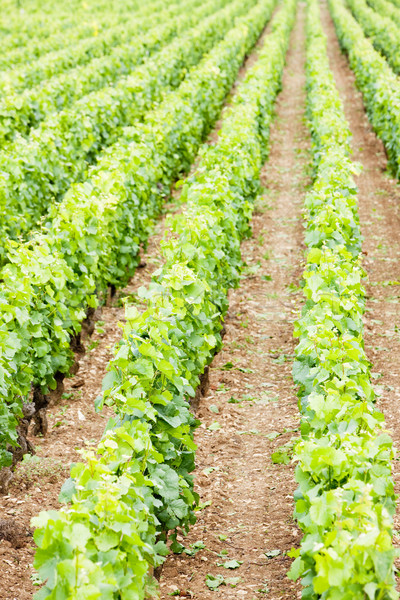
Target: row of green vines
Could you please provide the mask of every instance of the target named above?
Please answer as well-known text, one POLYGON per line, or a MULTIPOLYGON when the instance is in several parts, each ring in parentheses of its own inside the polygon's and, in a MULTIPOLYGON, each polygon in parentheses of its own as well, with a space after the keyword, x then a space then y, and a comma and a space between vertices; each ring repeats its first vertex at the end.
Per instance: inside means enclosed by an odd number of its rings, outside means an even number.
POLYGON ((357 191, 353 177, 358 168, 349 160, 351 135, 329 65, 317 0, 308 0, 307 27, 307 111, 312 137, 315 177, 312 189, 306 198, 306 223, 307 264, 303 275, 305 303, 302 315, 295 326, 295 335, 299 338, 293 372, 299 391, 302 439, 295 448, 296 476, 299 487, 295 495, 295 516, 304 534, 300 549, 291 552, 296 558, 289 573, 292 578, 302 577, 303 598, 331 600, 385 600, 397 598, 394 576, 395 551, 392 544, 392 516, 396 507, 390 461, 393 457, 392 441, 385 428, 383 415, 374 406, 375 395, 371 381, 370 364, 364 351, 362 318, 365 304, 365 292, 362 281, 365 275, 361 265, 361 238, 357 207, 357 191))
MULTIPOLYGON (((83 2, 76 0, 64 4, 54 1, 47 3, 47 10, 44 10, 43 3, 39 0, 3 0, 0 18, 0 28, 2 36, 2 43, 0 57, 0 63, 1 69, 9 68, 17 62, 25 62, 62 47, 75 42, 86 37, 100 35, 107 28, 129 19, 130 14, 139 16, 139 11, 142 7, 140 0, 131 0, 111 6, 108 0, 90 0, 83 2)), ((156 6, 156 0, 152 0, 149 4, 156 6)))
POLYGON ((368 4, 376 11, 382 16, 391 18, 394 23, 400 28, 400 12, 399 7, 394 4, 389 0, 368 0, 368 4))
POLYGON ((400 29, 392 20, 389 16, 382 15, 369 6, 365 0, 346 0, 353 14, 360 24, 366 34, 371 40, 376 50, 385 56, 390 66, 396 74, 400 74, 400 60, 398 50, 400 43, 400 29))
POLYGON ((400 171, 400 81, 388 64, 385 58, 375 50, 370 40, 365 37, 364 32, 345 5, 345 0, 328 0, 331 13, 341 45, 348 55, 351 68, 354 72, 357 84, 363 95, 364 102, 369 119, 376 133, 385 145, 389 160, 389 165, 395 175, 399 177, 400 171))
POLYGON ((48 227, 48 212, 52 205, 60 202, 73 183, 83 181, 90 175, 90 169, 111 145, 117 143, 123 128, 134 124, 162 100, 165 92, 178 87, 188 73, 215 44, 221 40, 234 23, 234 19, 255 4, 255 0, 246 0, 241 5, 237 0, 227 5, 227 0, 210 0, 196 7, 197 0, 187 2, 184 9, 131 43, 125 57, 118 53, 116 60, 111 56, 91 64, 80 73, 72 72, 56 80, 52 78, 44 85, 30 90, 15 101, 12 94, 4 99, 5 104, 9 103, 11 112, 8 119, 7 107, 0 108, 0 127, 7 138, 16 132, 29 135, 19 135, 0 152, 0 207, 2 211, 1 226, 0 263, 6 262, 8 239, 27 238, 42 216, 46 215, 43 226, 48 227), (67 106, 64 110, 54 110, 65 102, 67 106), (92 93, 85 85, 94 85, 92 93), (115 73, 114 79, 108 76, 109 71, 115 73))

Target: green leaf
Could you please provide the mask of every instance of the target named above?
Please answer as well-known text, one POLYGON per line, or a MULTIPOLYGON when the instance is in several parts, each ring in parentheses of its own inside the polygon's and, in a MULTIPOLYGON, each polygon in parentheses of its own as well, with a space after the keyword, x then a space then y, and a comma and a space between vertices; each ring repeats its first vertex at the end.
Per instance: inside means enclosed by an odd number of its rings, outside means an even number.
POLYGON ((207 587, 211 590, 215 590, 222 585, 225 585, 225 580, 223 576, 221 575, 217 575, 215 576, 211 574, 207 574, 206 579, 206 583, 207 587))
POLYGON ((234 368, 236 366, 231 362, 226 362, 221 368, 220 366, 221 370, 230 370, 234 368))
POLYGON ((277 549, 273 550, 265 551, 264 553, 267 558, 272 558, 278 556, 281 552, 280 550, 277 549))
POLYGON ((279 449, 279 450, 275 452, 271 455, 271 459, 272 463, 277 464, 282 464, 287 465, 289 464, 291 459, 289 455, 286 451, 279 449))
POLYGON ((226 569, 235 569, 239 567, 242 563, 243 565, 243 561, 231 560, 228 561, 223 562, 225 563, 217 563, 217 566, 221 566, 225 568, 226 569))
POLYGON ((273 431, 271 432, 265 436, 267 439, 271 440, 271 441, 275 439, 281 435, 283 435, 282 434, 276 431, 273 431))
POLYGON ((292 563, 291 567, 288 573, 287 572, 287 577, 292 580, 295 581, 303 574, 304 570, 304 562, 299 555, 292 563))
POLYGON ((210 431, 216 431, 221 429, 221 425, 216 421, 215 420, 207 429, 210 431))

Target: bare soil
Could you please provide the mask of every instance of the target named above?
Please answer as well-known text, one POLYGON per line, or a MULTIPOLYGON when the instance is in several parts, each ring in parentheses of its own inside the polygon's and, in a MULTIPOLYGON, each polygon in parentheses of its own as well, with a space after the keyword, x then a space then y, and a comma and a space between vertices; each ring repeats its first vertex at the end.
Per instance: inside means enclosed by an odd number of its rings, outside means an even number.
POLYGON ((262 182, 266 189, 253 218, 253 236, 242 245, 243 257, 248 266, 241 286, 230 293, 230 304, 223 350, 213 361, 210 372, 210 392, 201 400, 198 415, 202 423, 196 435, 197 453, 196 486, 204 506, 188 536, 180 541, 189 549, 198 541, 206 546, 194 555, 171 555, 167 560, 161 576, 161 597, 165 600, 173 595, 205 600, 215 598, 295 598, 300 594, 298 586, 286 578, 291 561, 285 554, 299 542, 300 534, 292 519, 294 482, 292 465, 272 464, 271 455, 287 443, 287 454, 298 435, 299 417, 291 373, 292 356, 294 352, 293 323, 298 314, 299 294, 297 288, 303 259, 301 210, 306 186, 309 181, 307 170, 309 139, 303 120, 305 100, 304 85, 304 8, 301 4, 283 77, 283 88, 277 102, 276 117, 272 128, 270 157, 262 172, 262 182), (226 582, 213 591, 205 584, 209 574, 215 577, 222 575, 226 582), (228 561, 237 561, 236 568, 230 569, 222 565, 228 561))
MULTIPOLYGON (((329 57, 333 74, 343 102, 346 116, 353 134, 353 159, 361 164, 363 173, 357 178, 360 222, 363 236, 364 267, 368 273, 364 339, 367 355, 373 365, 375 389, 379 396, 378 405, 385 415, 387 427, 398 448, 400 441, 400 263, 400 186, 388 173, 384 146, 374 133, 365 113, 361 93, 355 90, 355 79, 346 58, 341 52, 327 6, 323 1, 322 15, 325 31, 328 37, 329 57)), ((396 493, 400 494, 400 464, 397 460, 392 463, 396 493)), ((399 507, 395 519, 395 542, 400 547, 400 512, 399 507)), ((399 559, 396 566, 400 567, 399 559)))

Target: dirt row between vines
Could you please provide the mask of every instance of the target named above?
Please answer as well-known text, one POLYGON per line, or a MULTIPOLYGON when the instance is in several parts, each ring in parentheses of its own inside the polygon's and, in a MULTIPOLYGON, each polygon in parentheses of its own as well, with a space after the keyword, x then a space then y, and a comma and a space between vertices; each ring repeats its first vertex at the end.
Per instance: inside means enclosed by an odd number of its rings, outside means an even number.
POLYGON ((288 580, 286 574, 291 562, 285 553, 299 542, 300 536, 292 518, 295 483, 291 465, 272 464, 271 455, 281 447, 288 456, 294 439, 298 437, 299 418, 291 371, 294 348, 293 322, 297 317, 301 295, 297 290, 303 257, 303 233, 301 213, 308 176, 309 135, 304 122, 305 90, 304 4, 300 4, 298 18, 293 32, 271 134, 271 147, 269 159, 263 169, 261 179, 265 192, 253 217, 253 236, 242 244, 242 256, 247 265, 241 286, 229 294, 229 310, 223 349, 211 364, 210 391, 201 401, 198 416, 202 423, 194 438, 198 447, 195 480, 203 508, 188 536, 180 541, 191 551, 203 547, 192 556, 185 554, 168 556, 161 578, 161 598, 165 600, 173 595, 205 600, 216 598, 283 598, 292 600, 299 595, 299 587, 288 580), (212 586, 222 582, 214 592, 206 583, 212 586))
MULTIPOLYGON (((365 113, 361 93, 355 89, 355 79, 345 56, 341 53, 334 26, 325 1, 322 6, 323 24, 328 38, 329 60, 344 105, 345 113, 353 134, 353 159, 361 164, 363 171, 357 179, 361 230, 363 237, 364 267, 368 275, 364 338, 367 355, 373 365, 376 392, 380 395, 378 406, 385 414, 387 426, 396 446, 400 448, 400 191, 398 183, 388 175, 386 157, 383 145, 373 131, 365 113)), ((393 466, 396 493, 400 494, 400 463, 395 459, 393 466)), ((400 547, 400 513, 399 504, 395 521, 395 544, 400 547)), ((400 592, 400 584, 398 579, 398 588, 400 592)), ((400 567, 399 559, 396 566, 400 567)))

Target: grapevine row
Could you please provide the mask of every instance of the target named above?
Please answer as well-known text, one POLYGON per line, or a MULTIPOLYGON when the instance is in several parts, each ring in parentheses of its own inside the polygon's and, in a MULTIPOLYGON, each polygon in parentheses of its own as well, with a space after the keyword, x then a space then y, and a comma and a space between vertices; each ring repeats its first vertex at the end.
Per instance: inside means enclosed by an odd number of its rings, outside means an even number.
POLYGON ((370 41, 366 39, 360 26, 345 7, 343 0, 328 0, 330 9, 339 39, 340 43, 348 54, 350 65, 354 72, 357 84, 362 93, 368 116, 377 135, 383 141, 388 155, 389 165, 397 177, 400 175, 400 81, 389 66, 386 61, 373 47, 370 41))
MULTIPOLYGON (((110 3, 105 0, 93 3, 76 2, 75 11, 71 3, 61 7, 58 2, 57 11, 50 11, 48 15, 39 8, 37 14, 28 11, 21 14, 19 10, 14 13, 4 10, 4 20, 0 22, 0 29, 2 36, 2 41, 0 53, 4 53, 21 48, 34 41, 39 45, 53 34, 57 28, 61 34, 72 35, 72 30, 83 22, 98 23, 106 26, 106 23, 102 23, 102 15, 110 13, 110 3)), ((111 19, 117 18, 117 15, 123 16, 140 9, 140 3, 136 0, 131 0, 127 2, 118 4, 114 3, 112 11, 114 15, 111 19)))
POLYGON ((125 12, 115 12, 114 7, 112 9, 104 7, 97 20, 74 25, 71 30, 57 32, 44 39, 31 39, 24 45, 4 53, 0 55, 0 70, 15 69, 18 65, 39 59, 43 59, 45 55, 53 54, 74 44, 78 45, 87 43, 91 40, 95 44, 98 39, 104 39, 106 48, 109 36, 108 32, 111 28, 115 33, 118 29, 122 30, 119 37, 123 37, 123 26, 128 24, 131 19, 140 19, 147 14, 150 25, 158 16, 155 11, 166 8, 164 0, 154 0, 151 4, 147 4, 146 7, 133 9, 128 6, 125 12))
POLYGON ((385 56, 389 64, 396 74, 400 74, 400 59, 398 51, 400 44, 400 30, 389 17, 382 16, 370 8, 364 0, 347 0, 348 5, 352 11, 354 16, 360 24, 366 34, 371 40, 376 50, 385 56))
POLYGON ((365 292, 362 281, 365 275, 361 265, 361 238, 357 208, 357 191, 353 178, 357 168, 349 159, 351 135, 329 65, 317 0, 308 0, 307 29, 307 108, 312 138, 315 169, 313 188, 306 198, 306 242, 308 249, 303 290, 306 300, 302 316, 296 324, 295 335, 299 338, 293 372, 298 389, 302 440, 295 446, 296 476, 299 487, 295 495, 295 516, 304 534, 300 549, 291 552, 296 558, 290 573, 291 578, 302 577, 304 598, 332 600, 394 599, 398 597, 395 587, 393 560, 396 554, 392 544, 392 517, 395 510, 395 499, 390 461, 393 456, 392 440, 385 430, 384 417, 374 406, 375 395, 371 382, 370 365, 364 351, 362 318, 365 304, 365 292))
POLYGON ((399 8, 394 5, 390 0, 368 0, 368 3, 371 7, 373 9, 379 13, 383 16, 391 18, 394 23, 400 28, 400 12, 399 8))
MULTIPOLYGON (((162 23, 159 19, 157 12, 161 7, 163 3, 154 3, 151 7, 147 6, 143 9, 125 16, 124 22, 114 27, 109 27, 101 35, 89 37, 71 44, 65 48, 45 55, 41 58, 13 69, 0 72, 0 93, 5 98, 9 93, 14 93, 14 98, 25 89, 37 86, 44 80, 50 80, 55 76, 68 71, 76 67, 85 65, 94 59, 109 54, 115 47, 133 40, 139 34, 158 22, 162 23), (149 18, 152 11, 156 11, 154 20, 149 18)), ((180 9, 175 6, 172 10, 173 17, 180 9)), ((165 17, 171 12, 167 7, 165 17)))
MULTIPOLYGON (((69 107, 81 97, 111 85, 120 78, 129 75, 135 66, 142 63, 153 53, 159 50, 187 27, 194 24, 203 17, 207 16, 213 9, 210 2, 196 8, 197 0, 185 4, 185 11, 176 11, 177 5, 172 5, 167 9, 157 12, 150 21, 147 17, 134 19, 132 25, 126 24, 121 29, 120 43, 107 54, 92 60, 86 65, 69 70, 61 75, 52 77, 47 81, 22 93, 9 90, 0 103, 0 145, 4 146, 19 134, 27 138, 31 129, 36 127, 53 113, 69 107), (129 41, 122 44, 128 33, 129 41), (151 24, 151 29, 146 32, 146 27, 151 24)), ((117 36, 119 28, 116 29, 109 37, 117 36)), ((68 49, 69 54, 74 54, 75 49, 68 49)), ((160 9, 165 1, 160 0, 160 9)))
POLYGON ((87 306, 94 306, 97 301, 95 295, 105 290, 108 285, 122 286, 134 272, 140 244, 146 241, 152 217, 157 213, 172 183, 181 172, 188 169, 203 138, 217 118, 226 93, 233 83, 243 59, 256 40, 264 23, 271 16, 275 0, 263 0, 237 22, 237 24, 188 77, 178 90, 167 95, 160 107, 148 115, 143 124, 124 130, 124 135, 92 172, 90 180, 72 188, 62 204, 54 208, 54 219, 48 234, 37 235, 29 244, 16 245, 10 256, 10 263, 1 271, 3 304, 0 314, 0 333, 5 334, 2 340, 1 365, 6 374, 2 381, 0 409, 9 421, 8 428, 0 442, 4 453, 6 443, 16 443, 16 408, 21 406, 20 397, 26 397, 32 381, 45 391, 56 386, 55 374, 68 372, 73 360, 70 344, 71 337, 79 331, 87 306))
POLYGON ((268 127, 279 86, 290 31, 295 16, 295 0, 286 0, 260 53, 259 59, 242 84, 225 119, 217 145, 205 148, 198 171, 182 191, 188 204, 183 215, 170 222, 174 235, 163 242, 164 266, 146 293, 146 310, 141 314, 133 307, 128 307, 124 337, 116 352, 103 386, 104 392, 101 402, 113 406, 116 412, 100 445, 84 454, 84 461, 72 469, 72 478, 64 488, 63 496, 72 502, 59 512, 41 513, 35 520, 37 549, 35 565, 49 579, 39 598, 55 598, 55 587, 61 598, 77 599, 78 589, 83 596, 101 591, 101 598, 116 598, 123 590, 139 599, 144 597, 149 564, 158 565, 166 552, 165 539, 167 533, 181 527, 185 530, 194 520, 194 509, 198 500, 193 491, 191 472, 194 467, 193 429, 197 425, 190 412, 187 397, 193 395, 201 374, 220 345, 221 319, 227 308, 227 290, 239 282, 241 237, 247 233, 252 201, 259 190, 259 172, 266 153, 268 127))
MULTIPOLYGON (((89 165, 94 162, 101 150, 117 141, 124 126, 132 125, 157 103, 169 89, 177 87, 184 78, 189 68, 197 64, 201 58, 226 32, 232 25, 235 18, 253 5, 255 0, 236 1, 204 20, 194 28, 183 34, 149 60, 118 82, 116 86, 110 86, 82 98, 69 109, 51 116, 32 132, 27 140, 20 138, 0 155, 0 205, 2 213, 0 255, 5 262, 7 238, 15 239, 22 234, 27 234, 37 223, 41 216, 47 212, 53 201, 59 201, 73 182, 85 179, 89 165)), ((214 9, 220 4, 224 5, 227 0, 210 0, 199 9, 200 14, 214 9)), ((186 22, 188 28, 197 15, 195 10, 186 22)))

